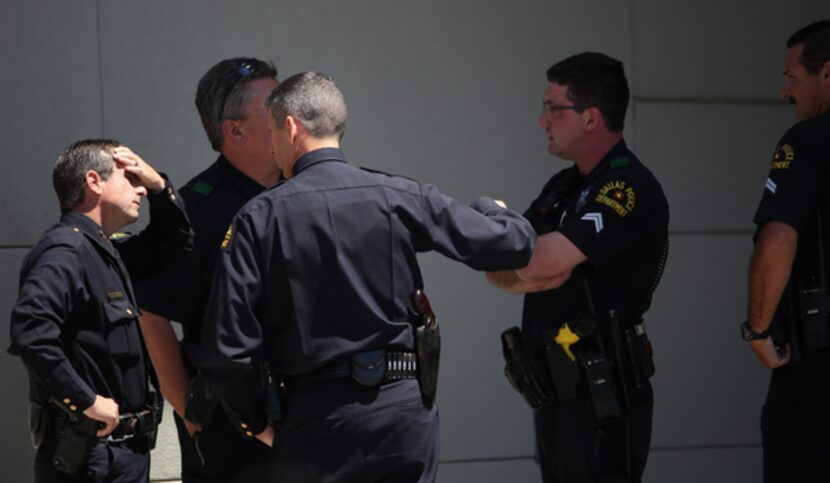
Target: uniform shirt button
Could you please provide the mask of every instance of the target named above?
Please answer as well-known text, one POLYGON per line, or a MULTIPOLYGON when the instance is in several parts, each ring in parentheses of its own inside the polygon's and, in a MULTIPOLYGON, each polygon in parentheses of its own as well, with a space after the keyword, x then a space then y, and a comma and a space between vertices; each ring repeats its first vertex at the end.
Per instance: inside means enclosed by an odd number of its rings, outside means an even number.
POLYGON ((79 228, 75 227, 73 227, 73 230, 76 232, 80 232, 79 228))
POLYGON ((64 404, 69 404, 71 403, 71 399, 69 398, 64 398, 63 401, 64 404))
POLYGON ((248 427, 248 425, 244 422, 240 424, 240 427, 243 429, 247 429, 248 427))
POLYGON ((251 437, 253 437, 253 433, 250 431, 246 431, 246 436, 251 437))
POLYGON ((71 405, 70 404, 69 409, 74 412, 78 409, 76 405, 71 405))
POLYGON ((128 315, 133 315, 133 312, 131 308, 127 308, 126 311, 128 315))

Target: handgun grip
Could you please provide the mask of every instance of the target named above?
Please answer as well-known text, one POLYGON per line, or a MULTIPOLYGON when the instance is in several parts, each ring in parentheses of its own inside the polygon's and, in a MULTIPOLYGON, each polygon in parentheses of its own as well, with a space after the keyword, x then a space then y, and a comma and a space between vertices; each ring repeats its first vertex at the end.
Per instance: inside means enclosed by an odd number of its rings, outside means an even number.
POLYGON ((432 309, 428 298, 422 289, 416 289, 413 293, 413 302, 416 309, 423 318, 423 325, 430 329, 434 328, 437 324, 437 317, 432 309))

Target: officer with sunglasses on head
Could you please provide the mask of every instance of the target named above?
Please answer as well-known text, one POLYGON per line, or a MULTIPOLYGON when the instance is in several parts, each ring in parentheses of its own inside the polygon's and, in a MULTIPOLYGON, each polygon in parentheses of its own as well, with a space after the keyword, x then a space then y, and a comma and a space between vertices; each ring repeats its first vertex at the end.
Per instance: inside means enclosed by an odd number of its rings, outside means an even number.
POLYGON ((188 182, 181 190, 195 233, 195 245, 191 254, 184 256, 168 267, 163 277, 139 286, 139 299, 142 309, 141 323, 149 353, 157 370, 163 395, 173 405, 182 453, 182 479, 184 483, 258 481, 264 478, 268 448, 257 441, 246 440, 230 422, 209 385, 199 376, 200 362, 197 356, 206 297, 221 242, 233 215, 249 200, 277 182, 281 174, 270 153, 270 139, 266 124, 265 99, 278 84, 276 69, 271 63, 254 58, 231 58, 219 62, 207 71, 198 84, 195 102, 212 148, 221 154, 215 162, 188 182), (179 345, 170 320, 182 323, 183 339, 179 345))

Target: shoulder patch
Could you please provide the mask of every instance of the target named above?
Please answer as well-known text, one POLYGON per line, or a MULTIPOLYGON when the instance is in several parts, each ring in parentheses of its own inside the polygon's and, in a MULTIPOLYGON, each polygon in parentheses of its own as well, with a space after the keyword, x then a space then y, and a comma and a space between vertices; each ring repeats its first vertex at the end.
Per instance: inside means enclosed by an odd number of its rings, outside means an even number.
POLYGON ((205 196, 209 195, 213 190, 214 186, 203 181, 198 181, 191 189, 192 191, 205 196))
POLYGON ((223 250, 228 248, 232 239, 233 233, 233 224, 234 223, 230 224, 225 234, 220 247, 223 250))
POLYGON ((789 144, 783 144, 778 147, 775 152, 773 157, 771 169, 773 170, 789 168, 790 164, 795 158, 795 153, 793 147, 789 144))
POLYGON ((609 207, 621 217, 623 218, 633 211, 636 203, 636 194, 632 187, 628 186, 626 182, 622 180, 615 180, 605 183, 599 191, 595 199, 596 202, 603 204, 609 207))
POLYGON ((615 158, 610 161, 610 167, 613 168, 619 168, 628 167, 629 165, 629 158, 626 156, 622 156, 615 158))

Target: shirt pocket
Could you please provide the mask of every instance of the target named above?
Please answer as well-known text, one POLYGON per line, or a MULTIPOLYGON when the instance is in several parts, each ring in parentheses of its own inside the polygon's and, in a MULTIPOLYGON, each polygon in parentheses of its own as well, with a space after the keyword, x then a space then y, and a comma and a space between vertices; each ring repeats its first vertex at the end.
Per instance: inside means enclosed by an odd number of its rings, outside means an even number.
POLYGON ((107 302, 104 306, 106 339, 110 355, 114 360, 120 363, 128 363, 140 359, 141 343, 136 325, 137 309, 126 299, 119 299, 107 302))

